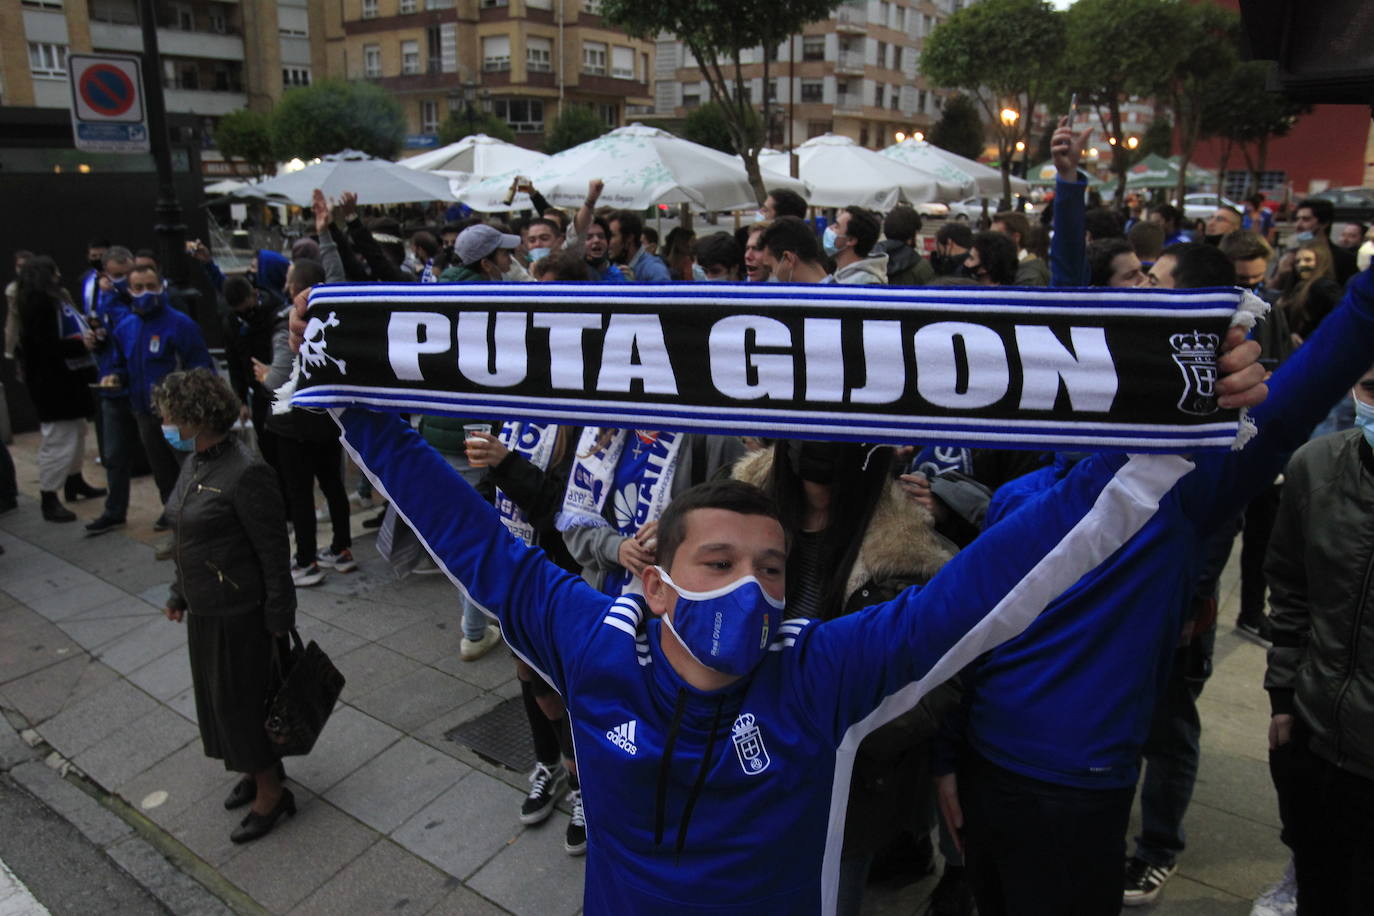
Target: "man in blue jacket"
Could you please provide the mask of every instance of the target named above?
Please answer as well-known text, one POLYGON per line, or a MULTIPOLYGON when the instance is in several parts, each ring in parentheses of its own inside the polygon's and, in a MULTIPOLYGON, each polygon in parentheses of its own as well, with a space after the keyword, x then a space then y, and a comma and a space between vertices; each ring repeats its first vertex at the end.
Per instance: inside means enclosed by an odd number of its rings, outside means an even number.
MULTIPOLYGON (((143 265, 128 274, 129 313, 113 328, 112 338, 115 351, 110 373, 127 388, 131 409, 162 500, 164 504, 176 481, 185 452, 173 449, 165 437, 151 397, 152 390, 168 373, 204 367, 213 370, 213 364, 200 328, 193 319, 170 306, 161 276, 155 267, 143 265)), ((168 525, 164 516, 155 527, 162 531, 168 525)))
MULTIPOLYGON (((659 522, 658 564, 643 573, 643 596, 606 597, 509 535, 496 513, 407 424, 394 417, 351 408, 337 413, 347 449, 421 538, 460 591, 499 620, 507 643, 565 697, 581 761, 589 843, 585 911, 735 914, 833 912, 854 750, 868 733, 915 705, 925 693, 998 643, 1017 635, 1062 590, 1117 551, 1150 521, 1192 463, 1177 456, 1091 456, 957 556, 926 587, 909 589, 890 602, 826 622, 783 618, 786 544, 776 511, 758 490, 736 482, 709 482, 678 496, 659 522)), ((1221 380, 1222 404, 1255 403, 1253 366, 1221 380)), ((1258 348, 1248 342, 1222 360, 1223 372, 1255 359, 1258 348)), ((296 340, 304 326, 302 299, 292 325, 296 340)))

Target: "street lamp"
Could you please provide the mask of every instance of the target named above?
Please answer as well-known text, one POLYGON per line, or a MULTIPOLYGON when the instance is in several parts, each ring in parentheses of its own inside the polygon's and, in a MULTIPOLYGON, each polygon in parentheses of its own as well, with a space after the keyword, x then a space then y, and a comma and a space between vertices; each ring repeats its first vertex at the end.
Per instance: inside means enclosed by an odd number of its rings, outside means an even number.
POLYGON ((1018 111, 1009 107, 1001 109, 1000 118, 1003 124, 1009 127, 1014 126, 1018 120, 1020 115, 1018 111))
POLYGON ((922 131, 917 131, 912 134, 912 139, 918 142, 924 142, 925 137, 922 131))
POLYGON ((1132 136, 1126 139, 1126 145, 1128 149, 1135 150, 1139 144, 1139 138, 1132 136))
POLYGON ((905 140, 907 135, 902 131, 895 131, 894 138, 896 143, 900 144, 905 140))
POLYGON ((478 92, 479 86, 477 82, 469 80, 464 82, 450 90, 447 95, 448 109, 451 117, 457 117, 461 111, 468 124, 469 134, 475 132, 478 113, 474 103, 479 101, 485 103, 490 94, 485 91, 478 92))

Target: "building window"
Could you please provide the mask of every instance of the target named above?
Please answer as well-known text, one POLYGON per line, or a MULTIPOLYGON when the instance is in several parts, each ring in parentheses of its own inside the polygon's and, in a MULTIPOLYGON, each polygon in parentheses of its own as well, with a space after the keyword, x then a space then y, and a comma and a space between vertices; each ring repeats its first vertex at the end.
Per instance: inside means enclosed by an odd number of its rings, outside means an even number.
POLYGON ((616 105, 612 103, 599 103, 594 106, 594 112, 605 125, 611 128, 617 127, 619 122, 618 117, 618 109, 616 105))
POLYGON ((600 9, 599 0, 583 0, 583 10, 587 13, 593 15, 600 15, 600 9))
POLYGON ((766 100, 770 102, 777 101, 778 97, 778 82, 777 78, 771 78, 767 81, 766 94, 766 100))
POLYGON ((425 0, 425 10, 440 10, 453 8, 453 0, 425 0))
POLYGON ((508 7, 508 0, 481 0, 480 5, 483 8, 508 7))
POLYGON ((699 90, 695 89, 690 92, 684 91, 682 102, 683 107, 687 109, 694 109, 701 106, 702 101, 702 97, 699 90))
POLYGON ((900 88, 896 86, 894 86, 889 94, 889 109, 895 111, 899 110, 900 88))
POLYGON ((492 113, 502 119, 517 133, 541 133, 544 129, 544 120, 543 101, 538 99, 497 99, 492 101, 492 113))
POLYGON ((833 121, 807 121, 807 138, 809 139, 821 136, 833 131, 833 121))
POLYGON ((399 5, 399 14, 411 14, 416 12, 418 8, 418 4, 417 0, 400 0, 399 5))
POLYGON ((484 72, 496 72, 509 71, 511 67, 510 39, 508 35, 486 36, 482 40, 483 68, 484 72))
POLYGON ((825 59, 825 35, 804 35, 802 39, 802 61, 820 61, 825 59))
POLYGON ((418 41, 413 40, 401 41, 402 73, 407 75, 420 73, 420 58, 418 41))
POLYGON ((885 102, 885 85, 881 83, 875 84, 874 100, 873 104, 880 108, 884 106, 885 102))
POLYGON ((538 36, 527 36, 526 41, 526 62, 527 70, 531 72, 551 72, 552 39, 538 36))
POLYGON ((287 67, 283 69, 283 84, 285 88, 310 85, 310 69, 307 67, 287 67))
POLYGON ((22 0, 22 6, 28 8, 55 10, 62 10, 62 0, 22 0))
POLYGON ((818 80, 802 80, 800 88, 800 100, 804 103, 819 103, 823 101, 823 82, 818 80))
POLYGON ((453 73, 457 71, 456 32, 456 23, 426 27, 427 63, 427 72, 432 74, 437 73, 453 73))
POLYGON ((189 6, 182 4, 174 4, 170 6, 171 20, 171 27, 183 31, 195 31, 195 20, 193 11, 189 6))
POLYGON ((364 45, 363 53, 364 57, 364 76, 371 78, 382 76, 381 51, 380 46, 375 44, 364 45))
POLYGON ((420 133, 425 134, 434 134, 438 132, 440 120, 440 107, 437 100, 425 100, 420 102, 420 133))
POLYGON ((529 9, 552 10, 552 0, 526 0, 525 7, 529 9))
POLYGON ((67 45, 36 42, 28 42, 31 74, 40 78, 65 78, 67 74, 67 45))
POLYGON ((632 48, 619 46, 614 46, 611 53, 611 75, 616 78, 631 80, 635 79, 634 62, 634 52, 632 48))
POLYGON ((876 44, 876 58, 875 62, 878 67, 885 67, 887 62, 887 50, 888 46, 886 42, 878 41, 876 44))
POLYGON ((917 97, 917 111, 920 112, 925 113, 927 109, 927 104, 928 94, 926 90, 918 90, 917 97))
POLYGON ((377 18, 379 14, 378 4, 378 0, 362 0, 362 19, 368 19, 377 18))
POLYGON ((607 72, 607 44, 598 42, 583 42, 583 61, 582 70, 585 74, 604 76, 607 72))

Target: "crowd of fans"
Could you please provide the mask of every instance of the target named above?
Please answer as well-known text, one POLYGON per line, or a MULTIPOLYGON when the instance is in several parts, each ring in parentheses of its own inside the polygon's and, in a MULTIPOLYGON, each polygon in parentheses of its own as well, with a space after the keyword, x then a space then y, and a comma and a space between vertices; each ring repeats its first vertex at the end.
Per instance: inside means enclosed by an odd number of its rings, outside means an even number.
MULTIPOLYGON (((1374 793, 1374 642, 1338 632, 1368 598, 1369 538, 1352 543, 1326 526, 1365 527, 1374 391, 1374 372, 1338 404, 1318 404, 1287 420, 1315 438, 1285 474, 1283 461, 1296 443, 1221 463, 1178 501, 1178 523, 1145 536, 1054 603, 1044 620, 1078 620, 1072 640, 1046 623, 1056 652, 1031 654, 1020 639, 994 650, 859 745, 850 787, 838 893, 840 913, 858 913, 866 883, 943 871, 930 905, 933 913, 1104 913, 1154 900, 1177 867, 1200 751, 1197 700, 1211 670, 1219 574, 1240 534, 1242 595, 1236 629, 1270 648, 1271 744, 1285 836, 1297 864, 1256 903, 1256 913, 1355 913, 1372 904, 1367 874, 1374 793), (1127 819, 1141 772, 1142 832, 1126 854, 1127 819), (1335 826, 1316 812, 1345 805, 1366 816, 1335 826), (1347 495, 1323 495, 1325 479, 1352 479, 1347 495), (1349 587, 1317 587, 1316 574, 1349 587)), ((283 253, 259 250, 247 274, 225 277, 202 244, 192 250, 221 296, 224 377, 284 500, 294 539, 289 576, 298 589, 353 570, 350 511, 375 504, 365 479, 349 494, 339 430, 329 417, 299 410, 272 415, 271 394, 291 374, 291 304, 314 285, 330 282, 762 282, 916 286, 1245 287, 1275 306, 1253 335, 1270 370, 1299 354, 1367 268, 1374 242, 1358 224, 1334 228, 1329 202, 1302 200, 1284 244, 1259 200, 1221 208, 1195 228, 1170 204, 1120 211, 1087 204, 1078 165, 1082 142, 1062 126, 1052 147, 1060 181, 1042 220, 1018 211, 994 213, 984 229, 948 220, 924 247, 921 216, 904 204, 882 216, 857 206, 840 209, 820 233, 800 195, 774 189, 753 221, 734 232, 652 231, 637 212, 598 207, 600 181, 572 215, 552 207, 526 184, 537 213, 505 223, 475 217, 407 233, 389 217, 362 218, 354 195, 313 201, 314 232, 283 253), (316 517, 330 520, 329 544, 316 543, 316 517)), ((924 583, 991 524, 1068 473, 1080 456, 951 447, 895 448, 622 430, 539 427, 511 418, 411 417, 413 427, 502 512, 511 530, 608 595, 630 594, 659 559, 659 517, 676 496, 706 481, 730 477, 759 486, 773 502, 791 546, 785 570, 788 617, 839 618, 924 583), (564 499, 571 473, 596 456, 618 492, 632 485, 653 508, 646 521, 605 504, 579 514, 564 499), (646 471, 653 452, 677 456, 666 479, 646 471), (546 448, 516 449, 521 435, 547 436, 546 448)), ((20 251, 8 297, 5 355, 17 360, 41 421, 41 514, 56 524, 77 519, 63 501, 104 499, 86 534, 97 537, 126 525, 132 471, 144 459, 167 505, 189 453, 183 429, 159 414, 159 386, 175 371, 215 367, 199 325, 182 310, 155 256, 100 239, 90 242, 90 268, 70 295, 52 258, 20 251), (94 487, 81 476, 88 423, 94 418, 107 487, 94 487)), ((566 851, 581 854, 589 839, 569 718, 560 693, 524 660, 515 661, 538 761, 519 820, 538 824, 569 794, 566 851)), ((501 631, 463 597, 463 660, 479 658, 500 641, 501 631)), ((258 751, 240 768, 265 780, 235 789, 283 798, 277 769, 258 751)), ((12 463, 0 452, 0 512, 16 505, 12 463)), ((363 524, 389 530, 394 554, 401 522, 388 506, 363 524)), ((178 525, 164 510, 154 528, 178 525)), ((406 569, 434 571, 424 556, 406 569)))

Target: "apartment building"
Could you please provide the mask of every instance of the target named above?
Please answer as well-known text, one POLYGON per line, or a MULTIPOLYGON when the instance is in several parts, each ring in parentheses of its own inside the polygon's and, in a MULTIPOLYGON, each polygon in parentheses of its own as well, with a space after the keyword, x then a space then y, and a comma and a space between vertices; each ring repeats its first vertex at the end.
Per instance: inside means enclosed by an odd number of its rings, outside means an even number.
MULTIPOLYGON (((765 91, 776 106, 768 144, 779 148, 827 133, 843 134, 870 148, 881 148, 894 142, 896 133, 926 132, 937 118, 945 93, 929 85, 921 74, 920 57, 926 36, 951 13, 967 4, 966 0, 852 0, 838 7, 829 18, 806 26, 800 34, 772 49, 755 48, 741 56, 750 100, 761 109, 765 91), (767 82, 764 86, 765 54, 767 58, 767 82)), ((658 41, 654 85, 654 114, 661 119, 678 119, 710 100, 709 89, 687 47, 677 40, 658 41)))
POLYGON ((649 91, 653 44, 631 39, 603 23, 594 0, 344 0, 330 5, 325 19, 326 51, 330 76, 375 80, 403 104, 409 127, 408 145, 418 149, 436 143, 439 126, 450 113, 489 111, 508 123, 521 143, 536 148, 563 107, 577 104, 591 109, 610 127, 619 126, 652 109, 649 91))

